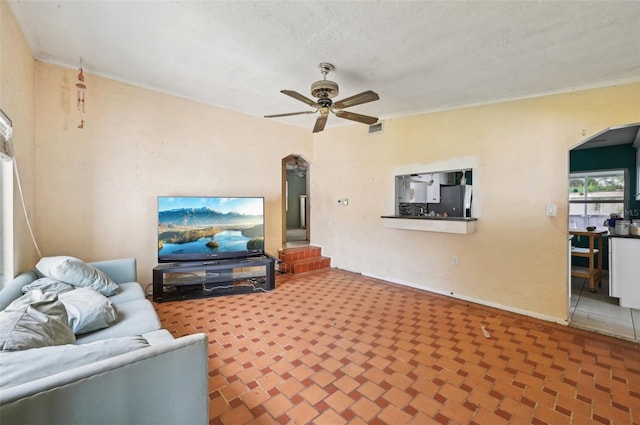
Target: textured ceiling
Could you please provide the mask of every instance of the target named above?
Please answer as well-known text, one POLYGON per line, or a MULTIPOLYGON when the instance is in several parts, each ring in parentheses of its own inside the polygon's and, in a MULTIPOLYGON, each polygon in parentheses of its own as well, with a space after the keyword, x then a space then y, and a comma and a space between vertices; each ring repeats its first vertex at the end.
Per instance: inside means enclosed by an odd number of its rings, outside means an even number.
MULTIPOLYGON (((380 94, 380 101, 349 108, 354 112, 386 118, 497 101, 640 80, 640 1, 285 1, 7 1, 37 59, 76 69, 83 58, 84 71, 256 116, 308 110, 308 106, 278 92, 286 88, 310 97, 310 83, 320 79, 319 62, 330 62, 337 68, 327 77, 340 85, 339 99, 370 89, 380 94)), ((276 120, 311 129, 316 115, 300 115, 276 120)), ((331 115, 327 126, 351 123, 331 115)))

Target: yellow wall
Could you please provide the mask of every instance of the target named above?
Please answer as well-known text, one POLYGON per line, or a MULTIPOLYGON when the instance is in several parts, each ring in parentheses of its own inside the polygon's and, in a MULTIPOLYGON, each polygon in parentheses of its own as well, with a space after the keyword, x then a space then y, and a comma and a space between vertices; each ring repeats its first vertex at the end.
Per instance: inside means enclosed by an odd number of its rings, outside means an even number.
MULTIPOLYGON (((2 55, 1 106, 14 121, 18 156, 29 210, 35 213, 36 233, 43 255, 69 254, 91 261, 132 255, 138 259, 139 281, 149 284, 156 257, 156 195, 195 195, 266 196, 267 250, 275 254, 281 243, 281 158, 296 152, 311 161, 311 239, 331 257, 333 266, 561 322, 567 319, 567 185, 569 148, 609 126, 640 121, 640 83, 387 120, 382 134, 367 135, 367 127, 359 124, 330 129, 315 136, 302 129, 201 104, 87 74, 86 128, 78 130, 79 114, 75 107, 75 83, 77 71, 37 62, 35 66, 25 42, 5 3, 0 0, 2 55), (474 214, 479 219, 476 234, 458 235, 383 228, 380 216, 394 213, 394 175, 454 168, 473 168, 474 214), (546 203, 558 204, 558 216, 545 216, 546 203), (338 206, 338 198, 350 198, 348 207, 338 206), (458 268, 451 264, 453 255, 461 259, 458 268)), ((36 259, 23 223, 18 218, 16 237, 19 270, 32 266, 36 259)))
POLYGON ((333 266, 459 297, 474 300, 547 319, 562 322, 568 318, 567 204, 568 156, 569 148, 609 126, 640 121, 640 84, 564 94, 388 120, 384 122, 384 133, 367 136, 367 127, 354 125, 330 129, 315 137, 311 196, 314 202, 312 212, 312 242, 323 247, 323 252, 332 258, 333 266), (383 228, 380 215, 394 215, 394 175, 415 172, 457 169, 473 168, 474 214, 478 219, 477 232, 470 236, 383 228), (558 216, 546 217, 544 207, 548 203, 558 204, 558 216), (343 207, 336 202, 340 198, 349 198, 349 206, 343 207), (459 266, 452 266, 452 256, 459 256, 459 266))
POLYGON ((281 158, 293 153, 308 156, 312 153, 312 136, 307 130, 202 104, 95 76, 85 70, 86 110, 84 129, 77 129, 80 119, 75 100, 75 87, 78 71, 36 61, 36 95, 37 147, 36 159, 38 198, 37 231, 43 255, 73 255, 88 261, 128 256, 137 257, 139 281, 144 284, 151 282, 151 271, 157 260, 157 195, 265 196, 266 210, 266 250, 276 256, 281 244, 281 158))
MULTIPOLYGON (((35 177, 34 156, 35 136, 34 91, 34 60, 29 47, 11 11, 5 1, 0 1, 0 107, 12 121, 14 154, 17 160, 28 214, 33 218, 35 209, 35 177)), ((18 187, 14 183, 14 274, 32 267, 37 257, 35 249, 30 237, 19 195, 18 187)))

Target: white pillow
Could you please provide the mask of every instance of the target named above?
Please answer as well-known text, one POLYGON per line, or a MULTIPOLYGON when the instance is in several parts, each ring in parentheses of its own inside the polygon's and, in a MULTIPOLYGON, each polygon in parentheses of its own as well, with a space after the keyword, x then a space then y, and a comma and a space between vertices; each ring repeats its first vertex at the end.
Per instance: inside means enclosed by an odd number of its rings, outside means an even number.
POLYGON ((42 257, 38 262, 35 267, 43 276, 50 277, 55 273, 54 269, 55 270, 64 260, 83 261, 75 257, 67 256, 54 256, 50 257, 42 257))
POLYGON ((76 335, 82 334, 107 327, 116 322, 118 315, 114 304, 107 298, 92 288, 88 287, 84 287, 59 294, 59 299, 64 305, 67 311, 69 325, 76 335))
POLYGON ((46 347, 18 352, 0 352, 0 389, 18 385, 61 372, 150 346, 142 336, 126 337, 102 340, 91 343, 79 345, 70 344, 53 347, 46 347))
POLYGON ((36 269, 43 275, 77 287, 91 287, 106 296, 113 295, 118 290, 118 285, 104 273, 98 269, 74 257, 64 256, 57 256, 55 257, 43 257, 36 265, 36 269))
POLYGON ((74 343, 76 338, 69 326, 66 309, 55 293, 50 292, 44 293, 40 290, 33 290, 12 302, 6 309, 0 312, 0 351, 15 351, 33 348, 74 343))
POLYGON ((48 277, 44 277, 33 281, 33 282, 22 287, 22 293, 25 294, 32 290, 39 289, 43 292, 52 292, 58 294, 69 291, 73 290, 75 288, 73 286, 48 277))

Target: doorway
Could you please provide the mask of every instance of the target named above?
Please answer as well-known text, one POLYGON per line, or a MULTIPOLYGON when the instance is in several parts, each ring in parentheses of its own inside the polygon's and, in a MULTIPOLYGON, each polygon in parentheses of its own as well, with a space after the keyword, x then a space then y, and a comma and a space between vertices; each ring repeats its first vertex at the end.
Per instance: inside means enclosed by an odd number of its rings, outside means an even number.
MULTIPOLYGON (((637 192, 636 165, 636 151, 634 145, 640 130, 640 123, 607 128, 598 134, 583 141, 569 150, 569 215, 568 220, 569 230, 583 231, 588 226, 595 226, 595 232, 602 232, 603 236, 602 258, 604 271, 601 286, 596 285, 595 290, 590 289, 587 278, 571 276, 578 273, 569 273, 570 306, 569 311, 569 325, 574 327, 633 341, 640 341, 640 309, 630 308, 620 306, 619 299, 610 295, 609 256, 610 232, 605 221, 613 211, 629 219, 638 218, 640 202, 630 195, 637 192)), ((589 265, 579 257, 571 255, 571 245, 579 249, 588 246, 588 237, 583 236, 581 241, 579 236, 570 241, 569 252, 570 266, 578 268, 589 265)))
POLYGON ((284 247, 304 246, 309 244, 311 223, 310 222, 310 215, 309 178, 310 164, 303 156, 296 154, 292 154, 282 159, 282 225, 283 233, 282 237, 284 247))

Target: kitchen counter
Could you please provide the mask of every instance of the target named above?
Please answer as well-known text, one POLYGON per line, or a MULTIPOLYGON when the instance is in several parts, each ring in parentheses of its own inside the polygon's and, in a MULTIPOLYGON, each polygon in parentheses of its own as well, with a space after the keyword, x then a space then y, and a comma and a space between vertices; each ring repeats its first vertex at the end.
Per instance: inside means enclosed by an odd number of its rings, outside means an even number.
POLYGON ((477 218, 457 217, 430 216, 420 216, 398 215, 390 215, 386 216, 381 216, 381 218, 403 219, 434 220, 462 221, 477 221, 477 218))
POLYGON ((636 239, 640 239, 640 236, 632 235, 623 235, 609 234, 608 236, 611 238, 615 237, 616 238, 625 238, 636 239))
POLYGON ((381 216, 384 227, 396 229, 438 232, 448 233, 465 234, 475 233, 477 218, 455 217, 429 216, 421 216, 389 215, 387 216, 381 216))

